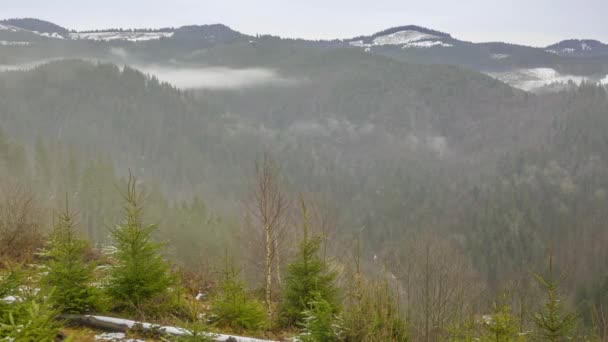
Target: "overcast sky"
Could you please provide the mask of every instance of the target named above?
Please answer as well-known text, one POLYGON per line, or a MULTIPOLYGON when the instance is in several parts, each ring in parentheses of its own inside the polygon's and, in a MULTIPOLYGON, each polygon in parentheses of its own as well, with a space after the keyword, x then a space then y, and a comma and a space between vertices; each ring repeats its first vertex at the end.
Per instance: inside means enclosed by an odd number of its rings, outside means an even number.
POLYGON ((160 27, 199 24, 223 23, 239 31, 250 34, 265 33, 287 37, 318 38, 346 38, 375 32, 393 26, 415 24, 450 33, 457 38, 470 41, 503 41, 538 46, 542 46, 569 38, 591 38, 608 42, 608 0, 361 0, 215 0, 39 0, 0 0, 0 17, 34 17, 52 21, 68 28, 85 29, 116 27, 160 27))

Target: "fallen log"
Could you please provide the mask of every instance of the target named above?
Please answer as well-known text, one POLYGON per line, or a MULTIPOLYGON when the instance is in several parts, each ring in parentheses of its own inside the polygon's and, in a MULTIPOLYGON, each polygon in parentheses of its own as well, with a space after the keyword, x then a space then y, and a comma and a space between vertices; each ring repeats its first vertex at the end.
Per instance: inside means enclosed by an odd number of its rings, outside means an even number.
MULTIPOLYGON (((124 332, 136 325, 145 330, 150 330, 155 329, 160 330, 172 336, 178 336, 191 335, 192 333, 186 329, 170 326, 163 326, 155 324, 105 316, 85 315, 63 314, 58 317, 59 319, 74 325, 84 326, 100 330, 112 332, 124 332)), ((210 333, 215 342, 276 342, 274 341, 238 336, 210 333)))

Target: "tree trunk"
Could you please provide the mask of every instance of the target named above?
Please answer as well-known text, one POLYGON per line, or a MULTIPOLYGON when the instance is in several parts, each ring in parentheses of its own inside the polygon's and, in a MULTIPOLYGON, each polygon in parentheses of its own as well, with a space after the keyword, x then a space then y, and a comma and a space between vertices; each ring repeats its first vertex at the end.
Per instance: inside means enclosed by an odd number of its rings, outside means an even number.
POLYGON ((267 318, 270 322, 272 318, 271 290, 272 282, 272 250, 271 227, 268 225, 265 226, 266 260, 266 279, 265 300, 267 308, 267 318))
POLYGON ((277 280, 279 287, 282 285, 282 281, 280 267, 280 256, 277 238, 275 238, 274 240, 273 238, 274 244, 274 257, 276 261, 276 272, 277 280))

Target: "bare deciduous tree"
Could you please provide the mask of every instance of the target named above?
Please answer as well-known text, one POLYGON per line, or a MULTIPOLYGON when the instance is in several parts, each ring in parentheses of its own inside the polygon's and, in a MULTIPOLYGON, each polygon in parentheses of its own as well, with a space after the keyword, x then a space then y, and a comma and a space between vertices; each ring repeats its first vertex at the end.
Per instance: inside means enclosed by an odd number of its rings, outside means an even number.
POLYGON ((14 260, 27 261, 33 257, 35 251, 42 246, 43 242, 40 220, 41 213, 35 202, 34 197, 31 193, 21 186, 17 185, 4 185, 0 187, 0 256, 14 260))
POLYGON ((285 221, 287 215, 288 202, 281 188, 277 165, 266 152, 260 161, 256 161, 255 167, 256 171, 255 185, 253 189, 250 210, 250 214, 254 221, 254 227, 263 234, 265 289, 265 301, 268 319, 272 319, 272 296, 273 264, 277 281, 281 282, 279 244, 284 233, 285 221))

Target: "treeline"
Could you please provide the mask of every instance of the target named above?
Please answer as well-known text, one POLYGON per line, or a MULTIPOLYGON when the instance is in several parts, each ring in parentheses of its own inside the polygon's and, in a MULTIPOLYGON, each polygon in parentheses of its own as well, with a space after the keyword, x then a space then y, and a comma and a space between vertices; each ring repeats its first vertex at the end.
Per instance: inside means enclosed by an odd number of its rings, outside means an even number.
MULTIPOLYGON (((404 272, 394 274, 395 264, 385 265, 374 256, 374 269, 367 269, 361 260, 360 239, 353 241, 349 256, 329 257, 326 248, 333 245, 327 215, 307 196, 300 194, 295 200, 286 192, 276 164, 266 154, 257 164, 250 200, 247 234, 249 253, 262 268, 260 279, 248 287, 233 257, 227 252, 214 268, 218 274, 173 267, 163 255, 164 244, 154 237, 159 227, 145 222, 145 197, 137 180, 130 175, 118 193, 122 202, 121 217, 109 230, 110 239, 107 245, 94 248, 79 232, 77 219, 66 196, 61 209, 55 211, 51 232, 43 232, 35 202, 22 192, 3 193, 7 200, 2 207, 3 226, 0 235, 2 247, 0 289, 0 336, 16 341, 51 341, 60 336, 62 314, 108 314, 183 326, 193 331, 193 336, 175 337, 177 341, 208 341, 217 330, 279 338, 295 335, 302 341, 564 341, 606 341, 606 323, 599 308, 590 312, 594 324, 588 328, 563 295, 565 273, 556 269, 550 244, 544 269, 528 275, 528 279, 514 279, 488 301, 483 298, 485 289, 470 264, 445 240, 426 234, 413 238, 410 247, 402 251, 408 255, 394 258, 404 272)), ((166 339, 172 338, 161 331, 151 332, 133 328, 129 334, 166 339)))
MULTIPOLYGON (((147 195, 143 220, 158 223, 154 241, 170 241, 163 254, 177 264, 201 274, 210 274, 225 262, 226 247, 246 285, 259 301, 278 303, 279 277, 284 284, 288 265, 297 252, 297 246, 277 246, 279 271, 273 266, 270 301, 266 300, 266 262, 265 237, 251 208, 255 169, 251 160, 267 149, 281 167, 284 196, 290 198, 286 222, 291 234, 302 235, 298 192, 312 201, 310 213, 325 238, 318 252, 339 270, 348 268, 354 246, 360 239, 360 269, 368 278, 386 280, 415 341, 426 335, 424 307, 434 315, 428 328, 444 336, 458 317, 487 314, 499 294, 507 291, 521 331, 533 330, 531 315, 541 304, 543 298, 528 271, 544 269, 547 244, 552 242, 557 274, 570 274, 561 285, 565 308, 579 313, 578 336, 592 330, 608 309, 605 242, 607 158, 606 143, 608 100, 605 87, 583 84, 555 94, 533 95, 518 91, 489 78, 448 67, 414 67, 336 51, 326 55, 302 56, 297 64, 300 71, 311 71, 309 80, 293 87, 225 91, 183 92, 129 68, 74 61, 55 62, 28 72, 3 73, 0 79, 0 112, 4 133, 0 143, 0 167, 4 182, 21 184, 21 189, 5 184, 3 200, 10 209, 12 200, 33 192, 40 208, 24 226, 50 230, 51 209, 62 208, 67 191, 70 207, 78 213, 78 230, 95 248, 112 242, 108 228, 121 221, 121 195, 115 188, 124 189, 129 167, 147 195), (429 286, 435 286, 436 297, 424 300, 426 273, 429 286)), ((5 227, 17 227, 15 216, 8 216, 5 227)))

